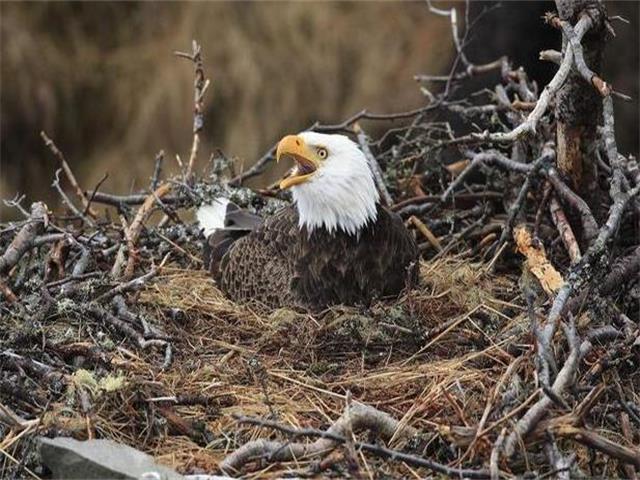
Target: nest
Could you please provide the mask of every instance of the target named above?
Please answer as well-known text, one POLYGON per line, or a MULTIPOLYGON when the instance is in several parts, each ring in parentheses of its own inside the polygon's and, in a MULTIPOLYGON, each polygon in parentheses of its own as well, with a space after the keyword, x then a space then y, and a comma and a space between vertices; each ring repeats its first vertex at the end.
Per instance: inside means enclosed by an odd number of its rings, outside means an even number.
MULTIPOLYGON (((486 402, 515 358, 508 352, 515 342, 514 331, 526 331, 527 320, 515 277, 491 275, 483 263, 471 264, 450 257, 421 264, 420 287, 398 300, 377 302, 367 310, 341 307, 315 315, 283 309, 271 312, 236 305, 222 295, 205 271, 166 267, 153 284, 139 292, 137 303, 143 316, 154 319, 172 339, 173 357, 170 366, 163 370, 164 350, 152 347, 147 351, 133 352, 124 344, 109 343, 106 339, 95 344, 81 340, 102 335, 100 331, 88 332, 83 320, 63 313, 43 327, 42 335, 67 355, 75 355, 76 371, 64 379, 64 388, 54 400, 46 382, 29 392, 33 397, 52 400, 38 426, 41 434, 53 433, 78 438, 111 438, 149 452, 161 462, 184 473, 215 471, 228 452, 267 433, 263 427, 237 425, 233 414, 249 415, 284 422, 296 427, 324 428, 343 414, 346 398, 381 409, 417 429, 435 433, 429 441, 446 456, 448 442, 472 442, 471 430, 461 440, 451 428, 451 418, 457 418, 460 425, 475 424, 482 415, 486 402)), ((264 474, 275 477, 291 471, 302 473, 319 461, 314 458, 270 468, 264 474)), ((375 465, 379 472, 394 476, 410 474, 408 467, 391 463, 375 465)), ((470 460, 483 449, 481 444, 474 448, 470 460)), ((513 372, 526 378, 532 373, 513 372)))

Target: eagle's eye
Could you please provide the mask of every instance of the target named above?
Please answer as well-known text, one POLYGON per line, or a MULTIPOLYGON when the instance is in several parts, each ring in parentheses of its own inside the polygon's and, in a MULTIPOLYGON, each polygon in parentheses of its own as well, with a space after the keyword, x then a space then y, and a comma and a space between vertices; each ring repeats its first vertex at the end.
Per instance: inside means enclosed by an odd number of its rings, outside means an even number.
POLYGON ((317 149, 317 153, 319 157, 319 158, 323 160, 327 158, 328 154, 328 152, 326 148, 322 147, 318 147, 317 149))

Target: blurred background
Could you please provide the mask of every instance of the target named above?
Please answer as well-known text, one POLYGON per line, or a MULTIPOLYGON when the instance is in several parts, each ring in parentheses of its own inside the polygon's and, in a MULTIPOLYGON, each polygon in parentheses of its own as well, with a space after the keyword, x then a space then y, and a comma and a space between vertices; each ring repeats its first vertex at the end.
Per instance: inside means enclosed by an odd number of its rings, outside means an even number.
MULTIPOLYGON (((213 82, 206 96, 205 128, 199 163, 202 167, 215 147, 219 148, 246 168, 284 134, 301 130, 317 120, 333 124, 364 108, 378 112, 400 111, 420 106, 425 102, 412 76, 419 73, 446 74, 454 57, 449 19, 430 14, 425 2, 85 2, 1 2, 0 7, 0 119, 1 123, 0 198, 10 198, 19 193, 55 204, 51 183, 57 163, 40 139, 39 132, 45 130, 66 156, 84 188, 90 189, 106 172, 110 175, 102 190, 124 193, 148 185, 156 152, 165 150, 167 167, 173 167, 176 153, 187 159, 192 137, 193 75, 192 64, 173 55, 174 50, 190 51, 193 38, 202 44, 206 75, 213 82)), ((475 26, 467 54, 474 63, 484 63, 506 54, 542 85, 552 77, 555 67, 538 61, 539 50, 560 47, 560 34, 545 25, 540 16, 555 9, 553 2, 509 2, 492 10, 475 26)), ((639 2, 607 2, 610 15, 621 15, 631 23, 613 22, 618 36, 609 43, 604 76, 618 90, 634 97, 631 103, 616 102, 620 151, 638 154, 639 2)), ((471 18, 496 2, 473 1, 471 18)), ((375 134, 389 125, 367 125, 368 132, 375 134)), ((253 180, 254 185, 275 178, 273 172, 265 178, 253 180)), ((13 214, 0 206, 3 219, 13 214)), ((461 14, 465 3, 456 2, 461 14)), ((441 8, 452 2, 435 2, 441 8)))

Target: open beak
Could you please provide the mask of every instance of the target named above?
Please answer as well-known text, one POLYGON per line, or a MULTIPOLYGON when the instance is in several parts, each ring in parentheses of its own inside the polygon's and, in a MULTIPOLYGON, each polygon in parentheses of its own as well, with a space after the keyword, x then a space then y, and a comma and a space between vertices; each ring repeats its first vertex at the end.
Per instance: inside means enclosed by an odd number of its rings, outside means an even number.
POLYGON ((279 185, 280 189, 285 189, 305 182, 316 172, 320 165, 320 161, 316 153, 310 148, 300 136, 294 135, 287 135, 279 142, 276 153, 276 160, 279 162, 282 157, 291 157, 296 163, 289 176, 283 179, 279 185))

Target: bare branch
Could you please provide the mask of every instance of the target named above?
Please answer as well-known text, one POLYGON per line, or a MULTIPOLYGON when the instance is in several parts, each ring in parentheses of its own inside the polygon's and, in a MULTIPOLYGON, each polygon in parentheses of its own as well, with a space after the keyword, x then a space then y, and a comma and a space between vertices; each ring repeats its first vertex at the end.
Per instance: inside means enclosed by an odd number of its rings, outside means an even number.
POLYGON ((0 275, 6 274, 32 246, 32 242, 37 236, 43 232, 48 221, 47 206, 41 202, 36 202, 31 205, 30 221, 23 226, 4 253, 0 258, 0 275))
POLYGON ((83 206, 92 217, 97 214, 90 209, 90 204, 84 192, 80 187, 71 169, 62 152, 57 147, 53 141, 48 137, 44 131, 41 131, 40 134, 45 144, 58 160, 68 179, 81 201, 83 206))
MULTIPOLYGON (((297 460, 327 452, 340 443, 346 443, 345 435, 347 418, 343 415, 326 431, 311 429, 296 429, 284 426, 276 422, 248 417, 238 417, 239 422, 252 424, 276 429, 297 437, 311 436, 321 438, 310 444, 260 440, 249 442, 225 458, 220 466, 223 471, 237 471, 246 463, 257 458, 267 457, 270 461, 282 461, 297 460)), ((353 403, 349 410, 349 414, 353 430, 375 430, 385 438, 391 438, 400 427, 403 437, 411 437, 417 433, 411 427, 403 426, 397 421, 385 413, 363 404, 353 403)), ((355 447, 385 458, 404 462, 408 464, 423 467, 449 476, 484 479, 489 478, 489 473, 484 470, 458 469, 425 459, 380 446, 359 442, 354 442, 355 447)))

